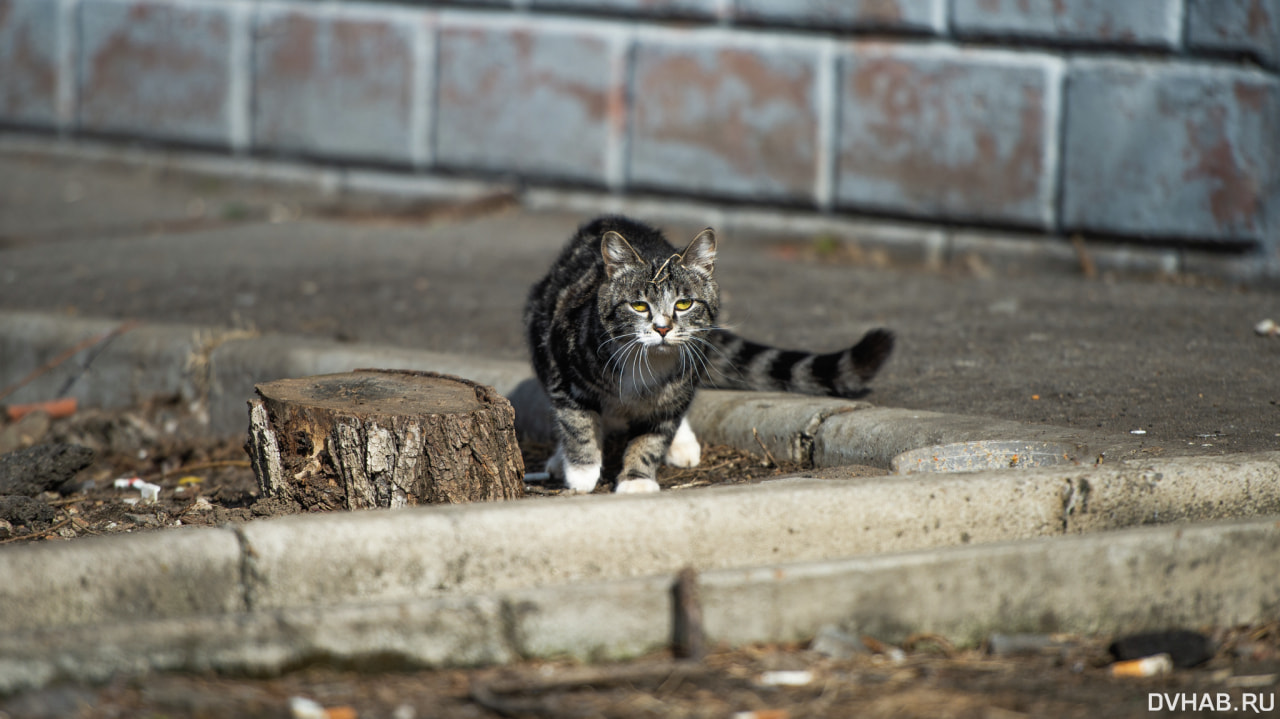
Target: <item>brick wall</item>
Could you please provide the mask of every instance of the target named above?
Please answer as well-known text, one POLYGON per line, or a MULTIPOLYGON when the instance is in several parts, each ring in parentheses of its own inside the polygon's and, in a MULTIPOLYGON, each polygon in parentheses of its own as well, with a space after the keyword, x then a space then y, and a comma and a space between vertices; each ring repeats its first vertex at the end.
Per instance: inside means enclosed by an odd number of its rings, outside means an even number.
POLYGON ((635 192, 982 227, 1015 228, 1056 236, 1077 232, 1144 243, 1190 242, 1200 246, 1257 250, 1274 259, 1280 235, 1280 0, 481 0, 384 2, 320 0, 0 0, 0 126, 99 138, 144 139, 233 153, 374 165, 423 174, 517 177, 531 184, 635 192))

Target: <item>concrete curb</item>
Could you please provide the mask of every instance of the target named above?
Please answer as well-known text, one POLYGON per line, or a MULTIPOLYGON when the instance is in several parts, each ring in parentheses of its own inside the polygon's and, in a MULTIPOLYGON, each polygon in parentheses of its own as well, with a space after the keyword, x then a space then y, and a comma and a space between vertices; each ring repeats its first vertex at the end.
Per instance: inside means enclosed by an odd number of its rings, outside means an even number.
POLYGON ((19 546, 0 551, 0 576, 11 578, 0 586, 0 632, 243 611, 287 610, 344 603, 378 603, 675 573, 682 566, 714 570, 1112 530, 1147 524, 1212 520, 1280 514, 1280 452, 1204 460, 1191 458, 1090 467, 879 477, 834 481, 799 477, 769 483, 642 496, 584 496, 511 503, 487 503, 285 517, 228 528, 86 538, 70 544, 19 546))
MULTIPOLYGON (((710 641, 730 644, 807 639, 827 624, 894 642, 915 631, 939 633, 960 644, 976 644, 992 632, 1045 631, 1096 633, 1210 624, 1240 624, 1273 618, 1280 601, 1280 586, 1261 578, 1262 569, 1280 563, 1280 521, 1270 518, 1255 521, 1163 527, 809 563, 711 571, 701 575, 702 614, 710 641)), ((0 694, 40 686, 56 680, 101 681, 115 675, 167 670, 272 673, 315 660, 353 664, 376 659, 381 665, 460 666, 564 655, 593 659, 630 657, 668 645, 672 633, 671 574, 598 583, 512 589, 473 595, 285 609, 0 633, 0 694)))

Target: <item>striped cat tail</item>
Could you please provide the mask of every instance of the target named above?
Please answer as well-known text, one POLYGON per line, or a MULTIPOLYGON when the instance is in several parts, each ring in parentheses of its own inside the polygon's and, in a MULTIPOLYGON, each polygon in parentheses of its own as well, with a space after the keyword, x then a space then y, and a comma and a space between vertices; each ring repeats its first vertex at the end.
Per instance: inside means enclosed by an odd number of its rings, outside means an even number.
POLYGON ((707 338, 714 350, 706 353, 707 365, 703 382, 704 387, 764 391, 781 391, 842 397, 858 397, 868 393, 867 384, 878 372, 891 354, 894 344, 894 333, 884 329, 873 329, 865 334, 858 343, 846 349, 825 354, 780 349, 756 343, 724 330, 715 330, 707 338))

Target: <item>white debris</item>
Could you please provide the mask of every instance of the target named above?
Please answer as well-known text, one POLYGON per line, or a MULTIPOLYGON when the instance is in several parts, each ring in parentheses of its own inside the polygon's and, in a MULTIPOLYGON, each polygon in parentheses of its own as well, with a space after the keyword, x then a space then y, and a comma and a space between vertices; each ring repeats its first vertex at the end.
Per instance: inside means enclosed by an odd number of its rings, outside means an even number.
POLYGON ((153 503, 157 501, 159 492, 162 487, 142 480, 136 477, 130 478, 119 478, 114 481, 114 488, 134 488, 140 490, 142 503, 153 503))
POLYGON ((1144 435, 1147 433, 1146 430, 1140 429, 1130 430, 1130 434, 1137 435, 1144 435))
POLYGON ((292 719, 327 719, 327 713, 323 706, 312 700, 304 697, 294 696, 289 699, 289 703, 292 719))
POLYGON ((1280 324, 1269 318, 1257 323, 1254 328, 1255 333, 1261 336, 1280 336, 1280 324))
POLYGON ((791 671, 770 671, 762 673, 757 682, 760 686, 805 686, 813 682, 814 676, 811 671, 803 670, 795 670, 791 671))

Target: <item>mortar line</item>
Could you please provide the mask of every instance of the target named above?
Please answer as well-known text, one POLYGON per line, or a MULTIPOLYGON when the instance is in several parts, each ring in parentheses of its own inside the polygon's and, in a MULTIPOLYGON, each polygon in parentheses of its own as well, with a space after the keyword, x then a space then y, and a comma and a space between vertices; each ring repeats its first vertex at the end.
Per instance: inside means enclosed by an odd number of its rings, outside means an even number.
POLYGON ((236 2, 229 5, 230 23, 230 40, 228 52, 228 91, 227 113, 229 150, 234 154, 246 153, 252 145, 253 82, 252 75, 254 44, 252 37, 255 19, 254 7, 244 2, 236 2))
POLYGON ((80 0, 60 0, 56 12, 56 46, 55 125, 60 135, 65 137, 73 135, 77 129, 79 110, 80 0))
POLYGON ((827 40, 819 44, 816 79, 817 149, 816 174, 814 188, 814 203, 821 212, 828 212, 834 207, 836 175, 838 164, 838 138, 840 119, 839 87, 840 63, 837 41, 827 40))

